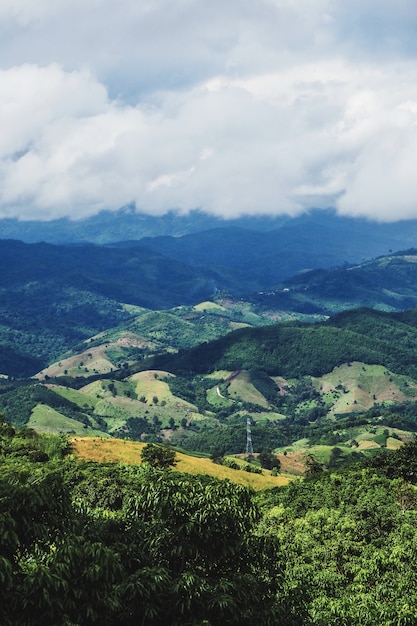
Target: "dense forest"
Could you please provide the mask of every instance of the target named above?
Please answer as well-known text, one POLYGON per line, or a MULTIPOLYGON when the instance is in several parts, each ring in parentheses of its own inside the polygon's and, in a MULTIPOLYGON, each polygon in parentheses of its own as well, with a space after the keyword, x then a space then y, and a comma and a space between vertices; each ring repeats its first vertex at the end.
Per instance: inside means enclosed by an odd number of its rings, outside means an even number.
POLYGON ((205 343, 188 350, 182 350, 175 354, 160 355, 141 364, 142 368, 155 367, 177 373, 207 373, 217 370, 259 369, 271 375, 294 377, 307 375, 320 376, 341 364, 356 360, 367 363, 380 364, 396 372, 417 377, 417 369, 414 356, 417 345, 417 310, 395 313, 389 313, 363 308, 341 313, 324 322, 309 324, 299 322, 279 323, 257 328, 243 328, 210 343, 205 343))
POLYGON ((335 625, 414 624, 417 619, 415 580, 417 528, 417 443, 407 444, 396 452, 386 453, 369 462, 329 473, 312 463, 305 480, 259 492, 205 476, 193 476, 145 464, 132 466, 75 461, 65 438, 38 434, 28 429, 15 429, 3 421, 0 433, 0 514, 2 539, 0 565, 0 622, 6 626, 26 626, 146 624, 153 626, 187 626, 227 624, 335 625))
MULTIPOLYGON (((0 263, 9 268, 0 278, 0 349, 3 355, 0 374, 19 378, 32 375, 69 352, 79 353, 86 347, 84 342, 116 327, 134 336, 138 342, 151 342, 153 350, 144 350, 145 355, 173 349, 189 348, 204 341, 209 341, 244 325, 255 326, 276 320, 295 319, 314 321, 345 310, 366 306, 388 311, 402 311, 416 306, 417 268, 415 249, 393 254, 355 265, 298 273, 292 278, 282 275, 286 254, 281 247, 269 263, 265 257, 266 249, 275 250, 275 243, 263 232, 250 234, 226 228, 191 236, 186 241, 144 240, 101 246, 84 243, 77 245, 28 244, 7 239, 0 242, 0 263), (196 307, 207 299, 215 300, 208 319, 189 310, 181 314, 176 307, 196 307), (224 250, 223 265, 213 260, 213 249, 219 260, 224 250), (184 245, 186 250, 176 256, 175 249, 184 245), (178 336, 171 330, 174 323, 178 328, 178 336), (241 264, 243 255, 249 265, 241 264), (151 320, 157 328, 152 333, 151 320), (160 317, 151 313, 160 310, 160 317)), ((335 336, 335 351, 339 339, 335 336)), ((292 271, 305 269, 303 265, 292 271)), ((306 348, 310 340, 306 337, 306 348)))

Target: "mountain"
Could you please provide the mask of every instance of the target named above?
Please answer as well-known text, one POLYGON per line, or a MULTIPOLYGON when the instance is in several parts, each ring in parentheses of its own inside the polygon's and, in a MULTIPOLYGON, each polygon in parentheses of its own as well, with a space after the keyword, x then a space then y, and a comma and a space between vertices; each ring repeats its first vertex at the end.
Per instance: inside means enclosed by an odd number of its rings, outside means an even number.
MULTIPOLYGON (((238 221, 200 232, 178 236, 146 237, 140 243, 158 253, 164 254, 178 261, 194 265, 221 266, 239 271, 246 276, 248 289, 253 285, 272 286, 301 272, 314 269, 326 269, 360 263, 368 259, 387 254, 392 251, 417 246, 417 221, 403 222, 392 224, 377 224, 365 220, 337 217, 332 211, 315 211, 276 224, 271 218, 268 229, 251 229, 247 226, 243 228, 238 221)), ((131 241, 121 245, 132 245, 131 241)))
MULTIPOLYGON (((45 364, 81 341, 131 318, 137 306, 154 309, 165 309, 181 304, 198 302, 212 295, 218 280, 216 272, 195 269, 140 247, 126 249, 106 248, 90 244, 74 246, 57 246, 49 244, 28 244, 3 239, 0 243, 0 265, 8 270, 0 273, 0 344, 12 353, 16 351, 23 357, 27 354, 28 366, 22 360, 21 375, 26 375, 35 362, 45 364)), ((7 367, 3 360, 0 374, 17 375, 16 367, 7 367)))
POLYGON ((209 215, 197 210, 182 215, 173 211, 161 216, 153 216, 138 212, 132 207, 126 207, 117 211, 103 211, 94 216, 78 220, 64 218, 47 222, 33 221, 21 221, 9 218, 0 220, 0 239, 15 239, 30 243, 48 242, 58 244, 81 243, 112 244, 125 241, 129 247, 144 239, 147 247, 182 262, 203 265, 220 265, 247 273, 249 278, 259 281, 261 268, 267 279, 264 283, 278 282, 302 270, 339 266, 346 262, 350 264, 386 254, 391 250, 399 250, 417 246, 417 220, 402 221, 389 224, 374 222, 360 218, 340 217, 332 210, 312 210, 296 217, 282 216, 245 216, 228 220, 209 215))
MULTIPOLYGON (((311 321, 348 309, 366 306, 384 310, 404 310, 417 305, 417 251, 410 250, 339 268, 304 272, 284 281, 277 287, 270 285, 272 268, 264 268, 263 259, 252 257, 252 268, 242 269, 244 243, 240 240, 236 253, 242 261, 239 269, 219 265, 213 266, 181 262, 136 242, 132 246, 80 244, 76 245, 29 244, 5 239, 0 244, 0 263, 9 269, 0 275, 0 344, 8 358, 2 360, 2 374, 17 376, 34 374, 63 356, 70 349, 76 354, 90 352, 84 342, 94 337, 91 348, 113 341, 111 329, 115 327, 118 345, 106 349, 113 354, 109 357, 102 348, 99 358, 107 359, 104 370, 102 365, 93 368, 100 372, 117 366, 119 362, 131 362, 135 355, 185 348, 219 337, 242 325, 258 326, 278 320, 299 319, 311 321), (123 351, 121 341, 128 350, 123 351)), ((214 231, 205 231, 206 242, 200 250, 204 261, 210 261, 208 238, 214 231)), ((218 240, 219 249, 224 249, 223 263, 231 263, 230 251, 218 240)), ((77 362, 62 365, 64 370, 79 369, 79 362, 87 360, 82 355, 77 362)), ((268 238, 267 233, 256 233, 259 238, 268 238)), ((248 231, 241 231, 245 239, 248 231)))
MULTIPOLYGON (((0 239, 15 239, 30 243, 44 242, 58 244, 81 243, 89 243, 104 244, 127 240, 139 240, 145 237, 169 236, 179 236, 228 225, 229 221, 195 210, 183 215, 172 211, 160 216, 154 216, 136 211, 134 207, 128 206, 116 211, 101 211, 96 215, 78 220, 66 218, 62 218, 48 221, 30 220, 23 221, 13 218, 6 218, 0 219, 0 239)), ((241 217, 232 222, 243 228, 262 231, 278 227, 290 218, 284 216, 275 218, 261 217, 241 217)))
POLYGON ((284 281, 279 289, 264 291, 253 296, 250 301, 264 307, 302 313, 312 313, 329 315, 351 308, 365 306, 388 311, 402 310, 417 307, 417 249, 410 250, 387 255, 358 264, 326 270, 314 270, 300 274, 284 281))
POLYGON ((173 354, 159 355, 144 362, 141 367, 163 369, 176 374, 190 373, 205 374, 218 370, 234 371, 259 369, 271 376, 297 377, 306 375, 320 376, 342 364, 354 361, 383 365, 395 372, 417 378, 417 367, 415 363, 415 355, 417 348, 417 310, 391 314, 369 309, 357 309, 336 316, 324 322, 314 324, 290 323, 274 324, 258 328, 242 328, 215 341, 173 354))
POLYGON ((417 368, 415 362, 417 343, 417 311, 390 313, 359 309, 337 315, 325 322, 315 324, 285 323, 255 328, 243 328, 220 339, 169 355, 160 355, 140 361, 135 366, 122 364, 117 371, 91 375, 95 354, 86 355, 88 371, 76 378, 62 377, 29 382, 0 381, 0 410, 14 425, 31 427, 37 431, 122 438, 160 442, 166 440, 183 448, 212 454, 219 449, 236 455, 245 450, 247 418, 251 419, 253 444, 256 452, 266 448, 295 451, 311 449, 329 463, 338 464, 365 454, 371 454, 385 446, 394 447, 411 438, 417 427, 417 368), (342 451, 330 456, 335 444, 342 445, 342 451))

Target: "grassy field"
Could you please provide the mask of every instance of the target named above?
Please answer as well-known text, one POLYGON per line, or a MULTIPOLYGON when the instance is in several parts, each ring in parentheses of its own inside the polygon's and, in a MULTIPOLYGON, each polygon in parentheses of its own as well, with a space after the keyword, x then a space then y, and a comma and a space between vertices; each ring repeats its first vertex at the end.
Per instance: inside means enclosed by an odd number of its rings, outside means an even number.
MULTIPOLYGON (((257 490, 286 485, 290 480, 290 476, 279 475, 273 478, 268 470, 264 470, 262 475, 249 473, 243 470, 235 470, 213 463, 210 459, 183 454, 178 452, 176 456, 178 462, 174 470, 191 474, 204 474, 221 479, 227 479, 235 483, 247 486, 257 490)), ((146 444, 126 440, 85 437, 74 437, 70 439, 74 456, 80 459, 101 462, 110 462, 132 464, 141 464, 141 451, 146 444)))
POLYGON ((37 376, 41 380, 45 379, 45 376, 53 377, 66 374, 74 377, 87 376, 96 373, 108 373, 115 369, 115 364, 108 359, 105 352, 106 347, 104 346, 87 348, 79 354, 64 358, 41 371, 37 376))
MULTIPOLYGON (((86 430, 81 422, 69 418, 61 414, 52 408, 39 403, 33 410, 29 421, 27 427, 44 433, 65 434, 69 432, 74 434, 85 435, 86 430)), ((89 433, 93 436, 107 436, 98 430, 89 429, 89 433)))
POLYGON ((258 391, 250 381, 250 376, 248 372, 242 371, 231 381, 228 389, 229 397, 232 398, 237 398, 242 401, 259 405, 264 408, 268 408, 268 403, 264 396, 258 391))
POLYGON ((206 301, 193 306, 193 310, 200 312, 208 311, 213 312, 226 313, 227 309, 219 304, 210 301, 206 301))
POLYGON ((63 387, 58 385, 48 385, 48 387, 58 394, 81 408, 85 408, 86 406, 93 409, 99 400, 93 394, 89 395, 78 390, 67 387, 63 387))
POLYGON ((412 399, 415 393, 415 383, 405 376, 394 375, 383 366, 377 365, 366 365, 357 361, 337 367, 322 377, 313 379, 314 384, 323 396, 324 401, 331 409, 331 414, 342 414, 347 412, 365 410, 369 409, 375 402, 379 403, 395 401, 399 402, 412 399))

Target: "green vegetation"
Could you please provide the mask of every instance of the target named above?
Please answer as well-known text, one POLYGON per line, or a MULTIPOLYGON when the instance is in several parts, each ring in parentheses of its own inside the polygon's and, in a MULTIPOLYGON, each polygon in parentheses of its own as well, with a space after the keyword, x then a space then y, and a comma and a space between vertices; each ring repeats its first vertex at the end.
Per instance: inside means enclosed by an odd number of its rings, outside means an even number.
POLYGON ((280 612, 276 600, 277 584, 271 575, 274 565, 274 542, 252 536, 258 513, 249 489, 223 481, 143 467, 105 466, 89 463, 80 465, 69 461, 61 465, 31 462, 28 455, 17 463, 10 455, 1 455, 0 497, 2 522, 0 617, 1 624, 45 625, 98 623, 107 625, 144 623, 154 626, 212 623, 249 624, 259 618, 263 624, 276 624, 280 612))
POLYGON ((162 446, 149 443, 142 449, 141 456, 142 462, 147 464, 152 467, 156 468, 167 469, 177 464, 175 451, 167 446, 162 446))
POLYGON ((156 356, 150 362, 151 366, 177 373, 192 372, 198 374, 204 374, 220 369, 233 370, 261 370, 271 376, 299 377, 304 375, 321 376, 339 365, 353 361, 383 365, 394 372, 417 378, 417 369, 414 363, 414 352, 417 348, 417 321, 415 317, 398 314, 390 314, 369 310, 359 310, 338 315, 325 322, 313 324, 283 323, 257 328, 240 329, 208 344, 203 344, 189 350, 182 350, 177 354, 156 356), (393 343, 391 332, 398 340, 393 343), (370 326, 373 332, 368 332, 370 326))
POLYGON ((302 313, 332 314, 349 309, 365 306, 387 311, 397 311, 415 308, 417 304, 416 287, 417 265, 416 267, 417 249, 410 250, 376 258, 353 266, 346 265, 335 269, 316 269, 309 272, 302 272, 287 280, 277 288, 256 294, 250 299, 261 307, 265 307, 302 313))
MULTIPOLYGON (((17 378, 33 375, 55 363, 109 342, 100 359, 84 363, 78 372, 66 363, 58 374, 69 373, 74 376, 121 368, 152 354, 190 348, 204 341, 210 342, 232 331, 249 325, 255 327, 276 320, 319 320, 325 316, 364 305, 388 311, 402 311, 416 306, 417 267, 415 250, 394 254, 354 266, 333 270, 318 270, 303 273, 277 287, 278 278, 275 268, 265 273, 266 261, 262 255, 262 266, 247 267, 245 271, 234 267, 204 266, 200 260, 192 260, 192 266, 166 257, 157 252, 138 244, 122 246, 57 246, 45 244, 26 244, 10 240, 1 242, 0 263, 11 269, 0 278, 0 340, 1 374, 17 378), (252 289, 256 294, 242 297, 252 289), (215 302, 208 301, 216 291, 215 302)), ((250 364, 243 366, 239 351, 224 355, 238 368, 270 371, 277 355, 266 353, 263 362, 256 353, 250 364)), ((303 334, 304 350, 311 349, 320 338, 303 334)), ((335 332, 333 362, 342 338, 335 332)), ((316 370, 323 370, 324 360, 321 354, 315 364, 316 370)), ((390 357, 396 366, 399 358, 394 349, 390 357)), ((397 336, 406 347, 406 337, 399 332, 397 336)), ((266 236, 258 234, 258 246, 266 236)), ((369 338, 379 339, 375 330, 369 338)), ((364 349, 369 352, 372 346, 368 343, 364 349)), ((270 266, 284 268, 283 263, 270 266)), ((51 375, 57 376, 56 366, 51 375)))
MULTIPOLYGON (((318 324, 284 323, 258 328, 241 329, 215 341, 173 354, 161 355, 133 364, 123 363, 119 370, 100 376, 50 378, 40 383, 4 380, 0 386, 0 407, 7 419, 17 427, 27 425, 39 431, 126 438, 157 444, 167 442, 182 449, 201 453, 242 454, 246 445, 246 419, 251 418, 253 447, 256 453, 268 450, 281 453, 291 450, 315 455, 325 467, 339 467, 376 454, 386 447, 394 448, 409 440, 417 430, 415 407, 417 400, 414 354, 417 347, 417 315, 412 311, 394 314, 362 309, 343 313, 318 324), (166 366, 170 369, 144 369, 151 366, 166 366)), ((96 357, 92 349, 84 354, 92 363, 96 357)), ((206 305, 201 311, 219 311, 216 307, 206 305)))
MULTIPOLYGON (((256 492, 224 480, 141 466, 76 461, 67 455, 70 450, 64 437, 40 435, 28 429, 16 429, 0 419, 0 515, 3 539, 0 550, 0 623, 7 625, 103 624, 109 626, 145 623, 150 626, 245 625, 319 626, 345 624, 375 625, 412 624, 417 620, 417 594, 415 587, 417 524, 417 442, 405 444, 397 452, 386 452, 367 463, 331 472, 310 456, 305 480, 293 480, 289 485, 256 492)), ((261 470, 255 465, 243 465, 237 475, 261 470)))

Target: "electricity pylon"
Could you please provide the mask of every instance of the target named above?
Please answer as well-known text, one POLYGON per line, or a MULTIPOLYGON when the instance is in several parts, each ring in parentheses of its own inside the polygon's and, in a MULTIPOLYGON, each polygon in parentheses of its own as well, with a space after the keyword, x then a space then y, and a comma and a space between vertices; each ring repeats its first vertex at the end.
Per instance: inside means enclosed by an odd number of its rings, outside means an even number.
POLYGON ((251 433, 251 419, 249 415, 247 418, 247 430, 246 451, 246 458, 249 459, 253 458, 253 449, 251 433))

